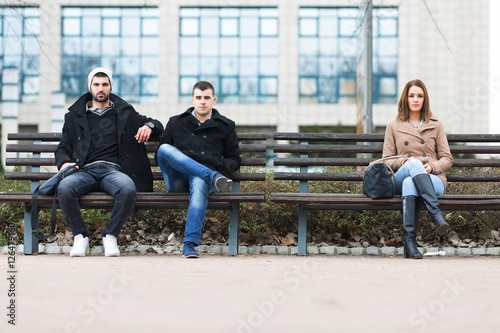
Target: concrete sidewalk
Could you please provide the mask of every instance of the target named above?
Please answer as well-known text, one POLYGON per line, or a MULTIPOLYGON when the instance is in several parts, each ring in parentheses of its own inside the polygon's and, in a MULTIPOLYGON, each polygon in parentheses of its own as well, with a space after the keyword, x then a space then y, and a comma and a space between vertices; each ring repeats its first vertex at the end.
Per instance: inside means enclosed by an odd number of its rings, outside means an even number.
POLYGON ((427 257, 422 260, 406 260, 401 257, 321 255, 303 257, 272 255, 240 255, 235 257, 203 254, 200 259, 188 260, 178 255, 130 255, 117 258, 107 258, 101 255, 73 258, 66 255, 40 255, 26 256, 17 254, 14 266, 8 267, 8 255, 0 255, 0 261, 5 273, 0 286, 3 313, 0 332, 32 332, 53 333, 76 332, 118 332, 123 333, 166 332, 195 333, 323 332, 386 332, 390 333, 417 332, 482 332, 491 333, 500 331, 499 309, 500 283, 500 260, 497 256, 479 257, 427 257), (15 301, 15 326, 9 324, 9 305, 15 301), (7 297, 13 280, 16 297, 7 297))

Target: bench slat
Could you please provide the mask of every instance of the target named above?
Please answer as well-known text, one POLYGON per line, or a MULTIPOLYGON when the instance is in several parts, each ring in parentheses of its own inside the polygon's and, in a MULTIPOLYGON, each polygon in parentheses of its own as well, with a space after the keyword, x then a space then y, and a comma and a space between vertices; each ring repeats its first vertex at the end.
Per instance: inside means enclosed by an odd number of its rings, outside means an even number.
MULTIPOLYGON (((137 195, 136 203, 148 203, 157 204, 174 202, 175 203, 185 203, 189 202, 189 195, 186 193, 149 192, 138 192, 137 195)), ((214 193, 209 196, 209 202, 265 202, 265 193, 229 193, 214 193)), ((0 196, 0 202, 30 203, 32 199, 31 193, 19 192, 2 192, 0 196)), ((80 197, 78 201, 85 203, 97 202, 106 203, 114 203, 114 197, 105 193, 98 192, 94 192, 80 197)), ((43 203, 52 203, 54 196, 38 195, 38 202, 43 203)))

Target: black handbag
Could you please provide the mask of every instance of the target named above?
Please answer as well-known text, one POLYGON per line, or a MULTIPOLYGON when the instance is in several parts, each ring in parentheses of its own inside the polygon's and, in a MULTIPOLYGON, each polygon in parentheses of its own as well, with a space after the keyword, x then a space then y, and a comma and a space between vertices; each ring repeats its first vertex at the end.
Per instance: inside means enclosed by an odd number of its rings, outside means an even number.
POLYGON ((37 235, 38 240, 44 240, 48 238, 55 233, 56 215, 56 208, 57 188, 61 180, 79 170, 73 165, 71 165, 61 170, 42 184, 37 187, 33 192, 32 196, 31 215, 31 220, 32 230, 37 233, 38 229, 38 204, 37 202, 39 194, 44 195, 54 195, 52 204, 51 215, 51 231, 49 235, 37 235))
POLYGON ((389 166, 385 164, 385 160, 398 158, 403 156, 392 156, 372 161, 365 170, 363 177, 363 193, 372 199, 393 198, 395 193, 395 187, 394 172, 389 166))

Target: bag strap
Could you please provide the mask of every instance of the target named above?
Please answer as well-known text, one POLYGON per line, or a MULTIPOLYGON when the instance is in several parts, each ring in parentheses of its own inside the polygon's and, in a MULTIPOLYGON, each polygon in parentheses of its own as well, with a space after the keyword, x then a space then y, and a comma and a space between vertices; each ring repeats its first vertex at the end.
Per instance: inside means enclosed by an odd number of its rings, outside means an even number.
MULTIPOLYGON (((31 216, 31 227, 32 233, 38 232, 39 221, 38 210, 39 212, 38 205, 38 197, 40 184, 34 191, 32 195, 31 216)), ((38 234, 37 237, 38 240, 47 240, 50 236, 55 234, 55 231, 57 212, 56 213, 57 205, 56 207, 57 190, 53 198, 52 206, 51 211, 50 234, 42 235, 38 234)))
POLYGON ((395 159, 403 157, 406 157, 406 155, 397 155, 395 156, 390 156, 383 158, 378 159, 373 161, 370 163, 369 164, 366 169, 367 169, 373 165, 376 164, 383 163, 389 171, 394 178, 395 174, 391 167, 383 162, 385 162, 387 160, 395 159))
POLYGON ((398 155, 394 156, 390 156, 383 158, 378 159, 373 161, 370 163, 369 162, 369 166, 373 164, 380 163, 381 163, 387 160, 395 159, 399 158, 406 157, 406 155, 398 155))

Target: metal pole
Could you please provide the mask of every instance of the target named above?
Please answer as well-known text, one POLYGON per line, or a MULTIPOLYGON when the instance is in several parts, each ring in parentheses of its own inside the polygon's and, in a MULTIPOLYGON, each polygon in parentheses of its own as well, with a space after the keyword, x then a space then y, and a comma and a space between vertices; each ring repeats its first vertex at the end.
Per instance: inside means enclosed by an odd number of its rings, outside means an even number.
POLYGON ((365 94, 366 98, 365 102, 366 112, 366 133, 373 133, 373 119, 372 115, 373 93, 373 67, 372 62, 373 58, 372 43, 372 11, 373 7, 372 0, 367 0, 367 4, 365 21, 365 31, 366 53, 366 89, 365 94))

